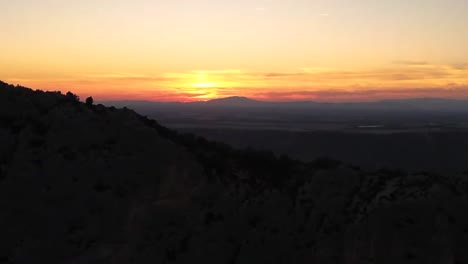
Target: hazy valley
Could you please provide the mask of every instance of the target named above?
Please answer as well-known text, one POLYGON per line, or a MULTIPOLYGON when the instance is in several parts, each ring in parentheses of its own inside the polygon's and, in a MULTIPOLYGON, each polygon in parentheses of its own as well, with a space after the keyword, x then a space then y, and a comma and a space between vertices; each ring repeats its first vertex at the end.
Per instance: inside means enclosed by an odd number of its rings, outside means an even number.
POLYGON ((250 147, 262 150, 273 150, 277 155, 285 154, 304 161, 308 161, 322 157, 326 157, 344 161, 355 165, 376 169, 384 167, 415 170, 456 171, 464 170, 464 166, 468 163, 468 101, 432 98, 345 103, 293 102, 263 102, 240 97, 235 97, 204 102, 184 103, 168 103, 125 101, 121 102, 105 102, 109 105, 127 106, 142 114, 158 120, 163 124, 181 132, 192 133, 217 141, 228 143, 238 148, 250 147))

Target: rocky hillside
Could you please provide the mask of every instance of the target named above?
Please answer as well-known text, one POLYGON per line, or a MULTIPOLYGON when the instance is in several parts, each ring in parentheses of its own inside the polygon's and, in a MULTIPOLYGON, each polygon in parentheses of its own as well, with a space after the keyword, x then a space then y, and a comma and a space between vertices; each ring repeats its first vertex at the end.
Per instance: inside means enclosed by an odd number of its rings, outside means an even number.
POLYGON ((373 263, 468 263, 468 190, 467 175, 437 175, 423 172, 410 174, 391 170, 368 171, 327 159, 321 159, 307 163, 252 150, 235 150, 226 145, 208 141, 193 135, 181 135, 129 110, 80 102, 75 95, 36 91, 0 82, 0 263, 213 263, 217 264, 266 263, 343 263, 350 264, 373 263))

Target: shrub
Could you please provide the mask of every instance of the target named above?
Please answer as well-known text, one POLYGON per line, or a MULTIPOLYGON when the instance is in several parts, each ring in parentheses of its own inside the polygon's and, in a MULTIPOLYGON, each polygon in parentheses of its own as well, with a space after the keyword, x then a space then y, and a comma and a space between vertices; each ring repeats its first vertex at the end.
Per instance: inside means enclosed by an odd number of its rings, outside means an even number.
POLYGON ((71 92, 67 92, 66 95, 66 97, 70 99, 72 101, 77 102, 79 101, 79 97, 75 94, 74 94, 71 92))
POLYGON ((93 105, 94 101, 92 97, 90 97, 86 98, 86 102, 85 100, 86 105, 91 106, 93 105))

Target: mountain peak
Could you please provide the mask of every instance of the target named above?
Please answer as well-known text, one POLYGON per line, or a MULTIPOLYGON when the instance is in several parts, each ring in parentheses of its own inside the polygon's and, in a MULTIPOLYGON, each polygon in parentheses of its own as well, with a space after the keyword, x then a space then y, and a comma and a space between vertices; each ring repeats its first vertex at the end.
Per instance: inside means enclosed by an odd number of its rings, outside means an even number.
POLYGON ((233 97, 228 97, 215 99, 207 101, 206 103, 211 104, 221 105, 232 106, 244 106, 251 105, 261 102, 246 97, 238 96, 231 96, 233 97))
POLYGON ((230 97, 218 98, 216 99, 210 100, 207 102, 256 102, 256 100, 251 99, 247 97, 237 96, 232 96, 230 97))

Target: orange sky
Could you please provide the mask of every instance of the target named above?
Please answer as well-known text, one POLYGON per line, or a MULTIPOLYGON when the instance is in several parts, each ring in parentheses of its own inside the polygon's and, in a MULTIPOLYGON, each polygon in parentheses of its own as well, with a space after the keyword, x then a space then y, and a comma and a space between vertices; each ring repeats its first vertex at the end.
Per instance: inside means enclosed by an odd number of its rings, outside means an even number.
POLYGON ((0 1, 0 31, 4 37, 0 40, 0 80, 29 87, 50 90, 72 91, 83 97, 92 95, 99 100, 130 99, 170 101, 185 101, 202 100, 237 95, 266 100, 323 100, 327 101, 370 100, 386 98, 433 97, 468 98, 468 15, 468 3, 464 0, 383 0, 379 1, 323 0, 308 1, 250 0, 227 1, 219 0, 159 0, 84 0, 73 3, 56 0, 33 1, 29 0, 0 1))

